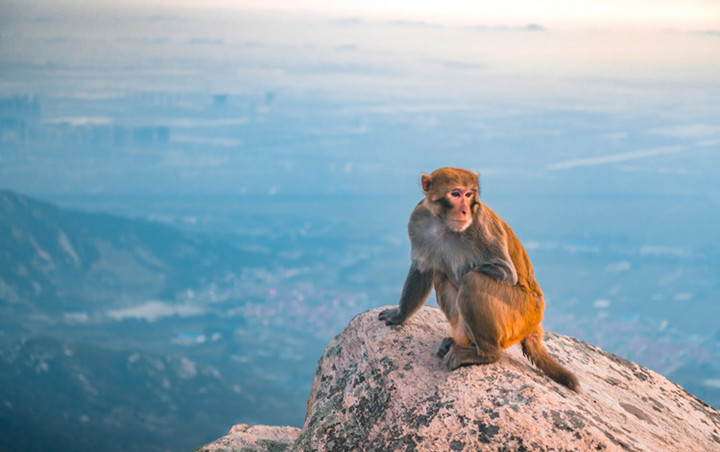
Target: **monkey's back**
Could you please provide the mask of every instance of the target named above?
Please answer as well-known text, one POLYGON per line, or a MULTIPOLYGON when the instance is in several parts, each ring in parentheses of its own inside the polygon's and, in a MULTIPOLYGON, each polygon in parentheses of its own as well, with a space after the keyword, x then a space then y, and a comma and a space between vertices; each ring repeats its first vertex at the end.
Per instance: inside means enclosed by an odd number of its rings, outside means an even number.
POLYGON ((495 222, 504 229, 507 242, 507 247, 514 266, 517 273, 518 280, 517 284, 526 291, 533 294, 538 297, 542 298, 543 294, 541 289, 534 277, 534 273, 531 262, 527 253, 522 244, 515 234, 511 227, 486 205, 482 206, 487 212, 487 217, 491 218, 495 222))

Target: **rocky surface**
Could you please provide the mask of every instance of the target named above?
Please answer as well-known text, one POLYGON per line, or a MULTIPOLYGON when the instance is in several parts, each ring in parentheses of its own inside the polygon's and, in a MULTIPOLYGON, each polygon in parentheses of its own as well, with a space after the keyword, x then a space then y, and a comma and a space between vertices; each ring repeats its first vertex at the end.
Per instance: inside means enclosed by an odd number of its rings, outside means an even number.
POLYGON ((259 451, 278 452, 289 450, 294 442, 300 434, 300 429, 292 427, 278 427, 259 425, 251 427, 245 424, 239 424, 232 427, 227 435, 209 444, 194 451, 195 452, 216 452, 235 451, 250 452, 259 451))
MULTIPOLYGON (((228 435, 260 437, 266 433, 288 432, 279 446, 286 447, 297 436, 291 449, 300 451, 439 450, 457 451, 492 450, 536 451, 563 450, 628 450, 633 451, 720 450, 720 413, 665 378, 636 364, 569 337, 546 332, 545 341, 549 352, 580 378, 581 392, 576 394, 550 380, 525 359, 518 347, 510 347, 500 361, 491 365, 464 367, 452 372, 445 369, 435 353, 437 345, 446 334, 447 323, 438 308, 424 307, 402 327, 388 327, 376 319, 381 309, 369 311, 354 318, 343 332, 331 341, 320 360, 312 389, 305 423, 301 432, 258 426, 228 435)), ((255 440, 257 450, 283 450, 263 446, 260 440, 255 440)), ((227 445, 226 450, 241 450, 244 445, 233 449, 227 445)))

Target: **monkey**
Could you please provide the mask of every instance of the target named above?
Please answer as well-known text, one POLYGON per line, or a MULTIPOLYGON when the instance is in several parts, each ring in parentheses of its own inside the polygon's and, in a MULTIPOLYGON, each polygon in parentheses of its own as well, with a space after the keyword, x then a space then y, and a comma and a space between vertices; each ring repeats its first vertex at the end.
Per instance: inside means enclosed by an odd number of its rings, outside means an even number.
POLYGON ((425 196, 413 210, 408 225, 411 248, 411 264, 402 291, 398 307, 383 310, 378 317, 388 325, 401 325, 421 308, 434 287, 438 304, 450 324, 449 336, 441 341, 436 353, 450 370, 466 365, 494 363, 500 359, 505 348, 519 343, 525 356, 550 378, 574 391, 579 392, 578 378, 548 354, 542 342, 543 331, 541 321, 545 305, 542 291, 535 279, 531 262, 523 246, 510 227, 479 199, 479 174, 468 170, 456 168, 441 168, 429 174, 422 173, 421 186, 425 196))

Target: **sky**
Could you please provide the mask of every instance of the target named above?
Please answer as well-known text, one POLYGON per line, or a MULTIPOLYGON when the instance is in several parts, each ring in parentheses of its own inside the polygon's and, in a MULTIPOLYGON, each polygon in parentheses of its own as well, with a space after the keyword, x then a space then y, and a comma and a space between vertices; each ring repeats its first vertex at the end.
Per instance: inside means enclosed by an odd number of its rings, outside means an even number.
POLYGON ((473 22, 507 24, 540 23, 544 25, 572 27, 583 26, 604 27, 660 27, 686 29, 720 29, 720 0, 502 0, 362 0, 161 0, 39 0, 48 3, 104 4, 127 5, 133 3, 145 6, 189 7, 208 8, 216 7, 236 9, 259 9, 349 15, 361 17, 381 17, 408 20, 466 23, 473 22))

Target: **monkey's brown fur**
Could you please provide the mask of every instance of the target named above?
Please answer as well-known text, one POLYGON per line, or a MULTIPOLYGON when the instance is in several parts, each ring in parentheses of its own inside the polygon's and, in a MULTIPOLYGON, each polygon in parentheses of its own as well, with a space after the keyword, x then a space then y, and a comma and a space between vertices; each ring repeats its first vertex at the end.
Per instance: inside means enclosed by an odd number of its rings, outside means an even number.
POLYGON ((479 187, 476 173, 456 168, 441 168, 429 175, 423 174, 421 182, 425 197, 414 209, 408 227, 412 250, 412 261, 398 307, 383 311, 379 317, 389 325, 403 323, 422 306, 433 287, 440 307, 450 323, 450 337, 444 339, 437 352, 451 370, 463 365, 492 363, 500 359, 504 348, 520 343, 524 354, 541 370, 555 381, 577 392, 579 385, 577 378, 549 355, 542 342, 541 320, 544 309, 543 294, 535 279, 528 255, 510 227, 491 210, 479 201, 479 187))

